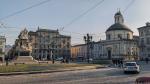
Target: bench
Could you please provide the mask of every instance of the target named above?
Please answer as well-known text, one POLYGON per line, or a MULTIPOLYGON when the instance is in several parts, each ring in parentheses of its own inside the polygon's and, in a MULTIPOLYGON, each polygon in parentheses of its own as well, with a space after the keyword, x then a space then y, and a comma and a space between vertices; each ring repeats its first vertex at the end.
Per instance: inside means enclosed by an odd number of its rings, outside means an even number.
POLYGON ((26 64, 23 62, 22 62, 13 63, 16 65, 19 64, 26 64))
POLYGON ((150 77, 140 77, 138 78, 137 78, 135 82, 137 83, 135 84, 150 84, 150 77))
POLYGON ((42 64, 46 64, 44 63, 48 64, 48 61, 40 61, 37 63, 42 64))

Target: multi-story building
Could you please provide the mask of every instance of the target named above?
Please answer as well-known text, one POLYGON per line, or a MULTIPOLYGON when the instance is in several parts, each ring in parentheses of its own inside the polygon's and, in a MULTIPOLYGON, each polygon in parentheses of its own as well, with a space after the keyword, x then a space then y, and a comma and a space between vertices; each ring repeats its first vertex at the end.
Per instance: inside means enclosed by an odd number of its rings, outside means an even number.
POLYGON ((140 53, 140 57, 141 59, 150 58, 150 23, 146 23, 146 26, 145 26, 138 28, 139 34, 139 41, 140 53))
MULTIPOLYGON (((138 41, 137 39, 138 37, 133 36, 133 31, 124 24, 124 19, 120 11, 119 11, 115 14, 114 19, 115 17, 115 23, 108 28, 105 33, 106 33, 106 40, 104 40, 97 42, 93 42, 92 45, 93 43, 93 48, 89 49, 90 58, 96 59, 100 59, 115 60, 134 60, 138 59, 138 50, 139 52, 138 45, 138 41)), ((75 50, 77 49, 78 51, 77 53, 73 53, 72 51, 72 55, 77 55, 72 57, 77 57, 79 56, 78 52, 84 52, 85 51, 81 49, 79 49, 83 47, 83 45, 81 45, 77 47, 75 46, 73 46, 71 50, 75 50), (74 49, 75 47, 76 49, 74 49)))
POLYGON ((71 52, 70 54, 71 50, 70 52, 71 46, 70 48, 71 42, 70 44, 71 40, 71 37, 69 36, 67 36, 59 34, 58 30, 42 29, 38 28, 38 30, 34 32, 35 31, 29 31, 29 32, 25 29, 22 31, 18 37, 18 39, 16 39, 15 45, 14 45, 12 50, 11 55, 16 56, 16 55, 18 56, 22 55, 24 56, 28 55, 28 56, 30 55, 37 60, 51 60, 52 56, 52 54, 55 58, 59 57, 63 57, 65 59, 70 59, 70 56, 71 52))
POLYGON ((0 36, 0 62, 4 62, 5 60, 5 50, 6 40, 5 36, 0 36))
POLYGON ((36 32, 32 32, 32 31, 29 32, 29 36, 30 42, 31 42, 33 47, 32 50, 32 56, 36 58, 37 59, 44 60, 48 60, 46 59, 50 60, 52 57, 53 54, 57 59, 57 57, 61 57, 61 56, 65 59, 71 58, 70 57, 70 36, 66 36, 62 35, 59 34, 58 30, 41 29, 40 30, 39 28, 36 32))
POLYGON ((56 30, 41 29, 37 28, 39 29, 35 32, 31 31, 29 33, 29 39, 31 44, 32 42, 32 48, 33 46, 32 51, 32 55, 35 59, 44 60, 48 60, 46 59, 50 60, 52 55, 52 53, 52 51, 51 53, 52 50, 54 55, 54 51, 53 51, 55 46, 56 46, 54 43, 55 39, 54 41, 54 37, 58 36, 59 34, 60 33, 56 30))

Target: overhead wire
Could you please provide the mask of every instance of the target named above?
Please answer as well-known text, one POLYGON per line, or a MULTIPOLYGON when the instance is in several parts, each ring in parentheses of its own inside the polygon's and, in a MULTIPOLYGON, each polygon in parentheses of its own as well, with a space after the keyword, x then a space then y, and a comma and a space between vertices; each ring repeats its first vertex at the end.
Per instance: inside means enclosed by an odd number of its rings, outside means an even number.
POLYGON ((65 28, 71 25, 78 20, 91 11, 97 7, 105 1, 103 0, 102 0, 100 1, 90 8, 84 12, 83 13, 72 20, 67 24, 65 25, 61 31, 65 32, 69 32, 70 34, 75 33, 73 34, 85 35, 87 34, 82 34, 78 32, 74 32, 64 31, 64 27, 65 28))
POLYGON ((84 12, 83 13, 72 20, 67 24, 63 27, 65 28, 69 26, 78 20, 91 11, 97 7, 105 1, 103 0, 100 1, 96 4, 84 12))
POLYGON ((131 1, 125 8, 123 12, 125 12, 132 6, 135 1, 136 0, 131 0, 131 1))
MULTIPOLYGON (((8 18, 23 12, 33 8, 41 5, 50 1, 52 0, 46 0, 37 4, 35 4, 22 10, 16 12, 1 18, 0 17, 0 21, 8 18)), ((66 25, 65 26, 65 27, 71 25, 72 24, 79 19, 85 15, 89 12, 94 9, 101 4, 104 0, 102 0, 90 8, 82 14, 77 17, 70 22, 66 25)), ((77 32, 69 32, 72 33, 81 35, 85 35, 86 34, 82 34, 77 32)), ((4 28, 17 28, 15 27, 7 27, 3 25, 4 28)), ((70 31, 65 31, 63 30, 64 28, 61 30, 64 32, 68 32, 70 31)))
POLYGON ((0 21, 11 17, 26 11, 39 6, 46 3, 52 1, 50 0, 46 0, 41 2, 40 2, 36 4, 35 4, 23 9, 13 13, 1 18, 0 17, 0 21))
MULTIPOLYGON (((33 8, 41 5, 50 1, 52 0, 46 0, 44 1, 43 1, 37 4, 35 4, 31 6, 16 12, 1 18, 0 19, 1 20, 3 20, 18 14, 33 8)), ((95 8, 103 2, 105 0, 102 0, 96 4, 92 7, 90 8, 82 14, 78 16, 78 17, 74 19, 69 23, 65 26, 71 25, 73 22, 74 22, 79 19, 86 14, 95 8)), ((71 33, 83 35, 84 35, 86 34, 82 34, 77 32, 70 32, 71 33)), ((3 25, 4 28, 17 28, 15 27, 7 27, 3 25)), ((68 32, 70 31, 63 31, 64 28, 61 30, 64 32, 68 32)), ((1 27, 1 26, 0 25, 0 27, 1 27)))

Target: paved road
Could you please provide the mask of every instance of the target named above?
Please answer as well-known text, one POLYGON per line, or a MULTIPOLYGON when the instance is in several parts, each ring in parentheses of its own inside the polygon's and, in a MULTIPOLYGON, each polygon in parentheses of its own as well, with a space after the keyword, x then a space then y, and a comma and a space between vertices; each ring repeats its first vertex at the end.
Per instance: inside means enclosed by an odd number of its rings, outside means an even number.
POLYGON ((144 63, 142 63, 141 68, 142 70, 140 74, 123 74, 122 70, 118 68, 106 68, 100 69, 86 70, 78 71, 60 72, 56 73, 40 74, 25 75, 9 76, 1 76, 0 79, 0 84, 133 84, 135 80, 137 77, 146 76, 150 76, 150 64, 148 65, 144 63))

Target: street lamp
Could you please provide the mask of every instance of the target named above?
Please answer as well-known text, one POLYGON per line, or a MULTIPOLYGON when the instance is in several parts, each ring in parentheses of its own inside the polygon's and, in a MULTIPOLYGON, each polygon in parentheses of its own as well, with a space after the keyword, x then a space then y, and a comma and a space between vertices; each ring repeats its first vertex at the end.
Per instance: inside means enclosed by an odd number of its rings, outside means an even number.
POLYGON ((52 42, 51 45, 51 51, 52 63, 53 65, 55 63, 54 54, 54 42, 52 42))
POLYGON ((87 45, 87 60, 89 64, 89 48, 91 48, 89 44, 92 42, 92 35, 91 37, 88 33, 86 34, 88 35, 84 36, 84 40, 87 45))

